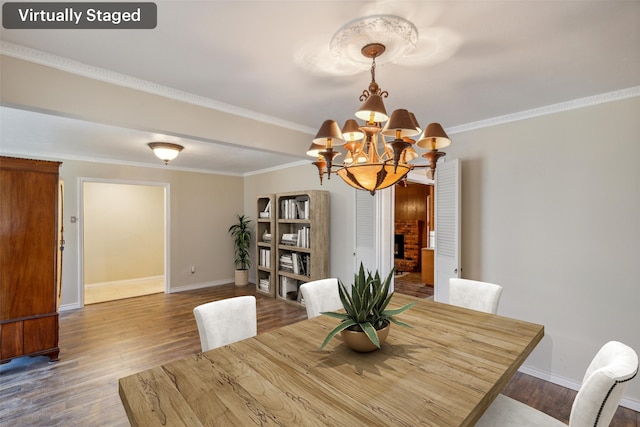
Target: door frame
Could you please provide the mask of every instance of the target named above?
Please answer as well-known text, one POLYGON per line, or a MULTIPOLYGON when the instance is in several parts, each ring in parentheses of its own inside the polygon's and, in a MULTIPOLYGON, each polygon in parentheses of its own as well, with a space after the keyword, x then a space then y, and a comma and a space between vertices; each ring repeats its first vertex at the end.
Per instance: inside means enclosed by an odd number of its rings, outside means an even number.
POLYGON ((84 177, 78 177, 78 204, 79 210, 78 221, 79 225, 78 240, 78 290, 79 308, 85 307, 85 297, 84 293, 85 289, 84 276, 84 193, 84 183, 99 183, 129 185, 164 187, 164 216, 165 220, 164 229, 164 262, 165 294, 171 293, 170 278, 170 255, 169 251, 170 245, 170 235, 169 231, 170 217, 170 183, 142 181, 121 180, 100 178, 84 177))

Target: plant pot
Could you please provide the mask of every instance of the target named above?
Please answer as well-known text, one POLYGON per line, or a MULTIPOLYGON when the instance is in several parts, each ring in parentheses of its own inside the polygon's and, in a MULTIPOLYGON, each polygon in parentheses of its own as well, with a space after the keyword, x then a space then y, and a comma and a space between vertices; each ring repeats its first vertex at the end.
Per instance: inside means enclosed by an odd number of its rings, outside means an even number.
MULTIPOLYGON (((340 333, 345 344, 352 350, 359 352, 369 352, 379 349, 370 340, 364 332, 360 331, 354 331, 346 329, 340 332, 340 333)), ((384 328, 377 330, 380 346, 384 343, 388 335, 390 328, 390 322, 384 328)))
POLYGON ((248 275, 249 271, 247 270, 235 270, 235 279, 234 277, 235 282, 235 286, 244 286, 248 285, 248 275))

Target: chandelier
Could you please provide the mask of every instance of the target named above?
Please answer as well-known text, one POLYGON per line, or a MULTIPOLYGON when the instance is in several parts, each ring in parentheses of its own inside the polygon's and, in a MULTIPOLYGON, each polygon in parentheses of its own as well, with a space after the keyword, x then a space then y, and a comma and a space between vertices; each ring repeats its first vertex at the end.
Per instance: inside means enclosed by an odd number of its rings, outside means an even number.
MULTIPOLYGON (((347 119, 341 130, 335 120, 324 120, 307 152, 309 156, 317 158, 313 164, 317 167, 321 185, 325 174, 328 180, 334 172, 349 185, 357 189, 369 191, 372 195, 378 190, 386 188, 398 183, 406 183, 407 174, 416 167, 429 167, 428 175, 434 178, 437 161, 446 154, 439 150, 450 145, 451 141, 439 123, 431 123, 422 131, 414 114, 406 109, 397 109, 388 116, 382 99, 388 97, 388 92, 381 90, 375 79, 376 59, 385 52, 386 47, 384 43, 372 42, 364 45, 361 49, 361 54, 366 58, 371 59, 371 82, 358 99, 363 103, 354 116, 364 122, 363 126, 353 119, 347 119), (414 146, 428 150, 421 156, 427 159, 428 164, 414 164, 408 163, 420 156, 414 146), (342 153, 336 150, 336 146, 343 146, 346 152, 342 163, 336 163, 335 159, 342 153), (418 136, 417 140, 412 138, 418 136)), ((390 16, 375 16, 361 19, 347 25, 335 35, 332 44, 343 43, 349 32, 357 33, 361 42, 363 31, 354 31, 353 27, 370 29, 373 22, 377 25, 383 20, 379 34, 400 34, 403 41, 415 44, 417 37, 417 30, 410 22, 398 17, 390 16), (394 25, 393 31, 389 31, 389 25, 394 25)))

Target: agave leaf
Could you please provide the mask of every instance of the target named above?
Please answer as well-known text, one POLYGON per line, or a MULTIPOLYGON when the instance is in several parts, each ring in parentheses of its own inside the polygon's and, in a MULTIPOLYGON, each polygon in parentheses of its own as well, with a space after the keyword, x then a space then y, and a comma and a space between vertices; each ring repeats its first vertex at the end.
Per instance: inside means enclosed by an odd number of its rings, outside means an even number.
POLYGON ((347 291, 344 285, 339 280, 339 295, 343 306, 348 314, 353 317, 355 312, 354 308, 354 304, 351 295, 347 291))
POLYGON ((350 316, 348 314, 339 312, 322 312, 320 313, 329 317, 337 318, 342 320, 346 320, 350 319, 350 316))
POLYGON ((377 332, 373 326, 370 322, 368 322, 360 324, 364 332, 370 340, 376 347, 380 348, 380 345, 378 336, 377 332))
POLYGON ((398 320, 391 316, 388 316, 387 319, 400 326, 406 327, 408 328, 412 328, 412 326, 407 324, 403 322, 398 320))
POLYGON ((384 312, 391 299, 394 294, 395 293, 390 293, 390 295, 389 293, 380 305, 379 303, 378 309, 380 312, 384 312))
POLYGON ((330 331, 324 341, 320 347, 320 349, 324 348, 331 339, 340 332, 345 329, 358 323, 352 320, 347 320, 343 322, 342 322, 335 327, 335 328, 330 331))
POLYGON ((415 303, 416 302, 412 302, 408 304, 406 304, 406 305, 396 309, 392 309, 386 310, 382 313, 385 315, 389 316, 393 316, 401 313, 407 310, 412 307, 415 303))

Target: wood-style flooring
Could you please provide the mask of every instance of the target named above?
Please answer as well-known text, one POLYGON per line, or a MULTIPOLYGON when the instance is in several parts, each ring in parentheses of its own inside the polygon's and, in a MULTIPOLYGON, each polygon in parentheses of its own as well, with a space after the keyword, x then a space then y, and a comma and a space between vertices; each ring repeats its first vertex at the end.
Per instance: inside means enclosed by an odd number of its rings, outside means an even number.
MULTIPOLYGON (((46 358, 20 358, 0 367, 0 425, 14 427, 31 426, 127 426, 128 422, 118 395, 118 379, 123 377, 200 351, 200 342, 192 311, 195 306, 208 301, 242 295, 256 295, 253 287, 236 288, 231 285, 171 294, 157 294, 91 305, 81 309, 60 313, 60 362, 48 363, 46 358)), ((506 394, 567 422, 575 392, 518 372, 505 390, 506 394)), ((287 303, 257 295, 258 321, 258 333, 306 319, 306 310, 287 303)), ((611 426, 639 426, 639 413, 620 407, 611 426)), ((404 293, 412 292, 403 288, 404 293)))

